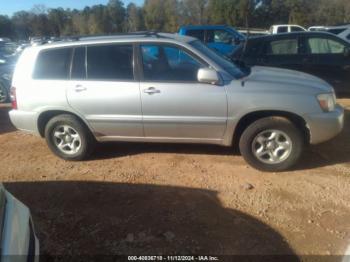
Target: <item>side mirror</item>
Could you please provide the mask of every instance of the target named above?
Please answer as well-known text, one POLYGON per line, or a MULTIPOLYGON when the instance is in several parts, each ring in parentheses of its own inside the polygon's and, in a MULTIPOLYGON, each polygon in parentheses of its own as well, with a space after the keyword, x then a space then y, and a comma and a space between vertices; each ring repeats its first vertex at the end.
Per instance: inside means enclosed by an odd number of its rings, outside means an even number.
POLYGON ((209 68, 202 68, 198 70, 197 78, 200 83, 205 83, 214 85, 218 84, 220 80, 219 77, 218 73, 213 69, 209 68))

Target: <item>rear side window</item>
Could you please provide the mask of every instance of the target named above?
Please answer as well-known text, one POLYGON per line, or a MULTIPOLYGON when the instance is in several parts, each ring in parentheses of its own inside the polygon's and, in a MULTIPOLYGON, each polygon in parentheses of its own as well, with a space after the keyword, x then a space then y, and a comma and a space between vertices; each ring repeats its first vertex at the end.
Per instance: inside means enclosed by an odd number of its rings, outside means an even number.
POLYGON ((267 54, 270 55, 290 55, 297 54, 298 52, 298 40, 296 39, 287 39, 283 40, 271 41, 268 45, 267 54))
POLYGON ((325 38, 309 38, 307 42, 309 49, 311 54, 342 54, 344 51, 345 47, 343 44, 333 40, 325 38))
POLYGON ((72 48, 62 48, 58 49, 50 49, 41 51, 38 56, 34 71, 33 78, 36 79, 44 79, 63 80, 68 79, 69 75, 70 64, 71 58, 72 48))
POLYGON ((78 80, 85 79, 86 77, 86 67, 85 63, 86 53, 86 48, 84 47, 77 47, 79 48, 75 48, 73 57, 72 64, 71 79, 78 80))
POLYGON ((203 42, 204 42, 205 35, 204 30, 189 30, 187 31, 187 35, 188 35, 192 37, 194 37, 198 39, 203 42))
POLYGON ((336 35, 340 34, 346 30, 346 28, 343 28, 339 29, 329 29, 328 32, 329 32, 336 35))
POLYGON ((280 26, 282 27, 278 27, 277 33, 284 33, 288 32, 288 27, 286 26, 280 26))
POLYGON ((133 47, 131 44, 123 45, 119 45, 113 44, 115 45, 89 46, 87 48, 87 78, 97 80, 134 80, 133 69, 133 47))
POLYGON ((230 32, 223 30, 208 30, 207 37, 207 42, 212 43, 218 43, 231 44, 232 42, 233 36, 230 32))

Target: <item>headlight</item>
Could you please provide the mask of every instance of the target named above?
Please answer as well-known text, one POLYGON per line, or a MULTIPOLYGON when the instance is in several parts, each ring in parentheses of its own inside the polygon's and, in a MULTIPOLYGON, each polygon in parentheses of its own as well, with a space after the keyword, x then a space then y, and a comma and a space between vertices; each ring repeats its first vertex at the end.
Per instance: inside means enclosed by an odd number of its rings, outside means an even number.
POLYGON ((6 63, 6 60, 4 59, 0 59, 0 64, 2 64, 6 63))
POLYGON ((325 112, 330 112, 334 110, 335 108, 336 103, 336 99, 335 94, 331 94, 327 93, 329 94, 321 94, 317 96, 317 99, 320 105, 321 109, 325 112))

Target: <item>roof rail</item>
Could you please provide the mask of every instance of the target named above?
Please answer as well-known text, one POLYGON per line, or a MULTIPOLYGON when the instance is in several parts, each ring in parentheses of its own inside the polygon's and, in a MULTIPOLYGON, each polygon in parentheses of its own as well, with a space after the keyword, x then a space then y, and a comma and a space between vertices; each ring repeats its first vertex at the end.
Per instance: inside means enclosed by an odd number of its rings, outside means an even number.
POLYGON ((149 37, 151 36, 159 38, 163 37, 156 31, 139 31, 137 32, 123 33, 119 33, 108 35, 93 35, 79 36, 75 36, 69 37, 70 39, 78 41, 81 40, 93 40, 98 39, 111 38, 121 36, 142 36, 149 37))

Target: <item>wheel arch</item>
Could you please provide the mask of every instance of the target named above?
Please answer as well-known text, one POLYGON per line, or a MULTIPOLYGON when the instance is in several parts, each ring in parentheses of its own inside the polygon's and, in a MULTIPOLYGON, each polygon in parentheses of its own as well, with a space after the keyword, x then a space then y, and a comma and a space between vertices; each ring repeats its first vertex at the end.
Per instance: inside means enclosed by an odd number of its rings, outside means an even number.
POLYGON ((45 137, 45 128, 50 119, 51 119, 56 116, 60 115, 65 114, 71 115, 75 117, 93 134, 94 134, 93 130, 85 120, 83 120, 83 118, 76 114, 69 111, 61 110, 47 110, 49 111, 42 112, 39 116, 37 122, 38 131, 41 137, 45 137))
POLYGON ((251 124, 257 120, 262 118, 269 117, 282 117, 287 119, 291 121, 302 133, 305 143, 309 145, 310 139, 310 131, 307 126, 307 123, 304 118, 297 114, 290 112, 286 111, 272 110, 262 110, 260 111, 256 111, 248 113, 240 118, 238 122, 235 127, 233 135, 232 143, 235 148, 238 148, 239 141, 245 129, 251 124))

